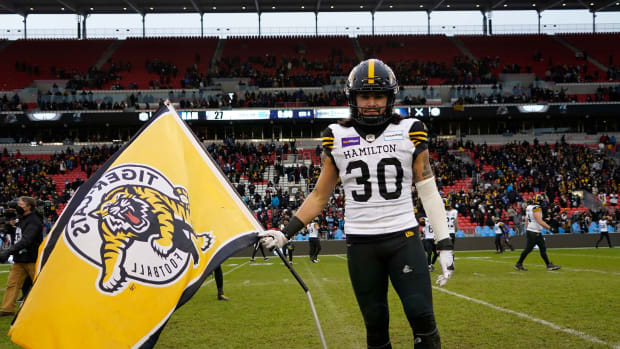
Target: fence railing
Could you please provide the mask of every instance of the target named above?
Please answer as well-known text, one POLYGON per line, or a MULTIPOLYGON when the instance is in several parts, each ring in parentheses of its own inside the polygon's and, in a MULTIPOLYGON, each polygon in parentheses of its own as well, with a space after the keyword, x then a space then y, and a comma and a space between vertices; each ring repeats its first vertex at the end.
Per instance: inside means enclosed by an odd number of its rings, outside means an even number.
MULTIPOLYGON (((144 33, 145 37, 186 37, 215 36, 223 38, 241 36, 259 36, 259 30, 258 25, 251 27, 205 27, 202 32, 200 27, 182 28, 146 28, 144 33)), ((330 26, 284 27, 264 27, 260 28, 260 34, 264 36, 308 36, 343 35, 354 37, 361 35, 373 35, 373 26, 330 26)), ((137 28, 88 28, 86 38, 114 38, 123 39, 131 37, 143 37, 142 27, 137 28)), ((430 25, 430 34, 461 35, 483 35, 483 28, 481 23, 480 25, 430 25)), ((540 32, 545 34, 568 33, 593 33, 593 23, 576 23, 574 24, 541 24, 540 32)), ((27 28, 27 38, 48 38, 52 39, 65 38, 77 38, 77 28, 45 29, 27 28)), ((421 35, 428 34, 429 28, 426 24, 416 26, 375 26, 374 35, 409 34, 416 34, 421 35)), ((492 34, 517 34, 538 33, 538 24, 511 24, 505 25, 495 24, 492 28, 492 34)), ((0 28, 0 39, 16 40, 24 37, 23 28, 0 28)), ((601 23, 595 25, 595 31, 599 33, 608 32, 620 32, 620 23, 601 23)))

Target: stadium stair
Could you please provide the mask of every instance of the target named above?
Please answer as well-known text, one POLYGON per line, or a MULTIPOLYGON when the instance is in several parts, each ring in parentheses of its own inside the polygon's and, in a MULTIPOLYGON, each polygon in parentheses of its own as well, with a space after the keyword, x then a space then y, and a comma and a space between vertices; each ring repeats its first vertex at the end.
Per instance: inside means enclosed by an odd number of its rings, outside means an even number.
POLYGON ((477 61, 478 60, 469 49, 467 49, 463 43, 455 36, 449 36, 450 41, 461 51, 461 53, 473 61, 477 61))
POLYGON ((364 59, 364 54, 359 42, 356 37, 352 37, 350 38, 352 43, 357 57, 359 61, 363 61, 364 59))
POLYGON ((106 50, 98 60, 95 64, 96 69, 101 69, 107 62, 112 56, 117 49, 119 48, 122 43, 122 41, 120 40, 116 40, 110 44, 106 50))
MULTIPOLYGON (((571 50, 576 54, 580 54, 584 51, 583 50, 576 47, 569 43, 569 42, 558 36, 552 36, 552 38, 559 42, 566 47, 571 50)), ((604 72, 608 70, 608 67, 607 67, 597 60, 590 55, 588 55, 587 60, 589 62, 604 72)))

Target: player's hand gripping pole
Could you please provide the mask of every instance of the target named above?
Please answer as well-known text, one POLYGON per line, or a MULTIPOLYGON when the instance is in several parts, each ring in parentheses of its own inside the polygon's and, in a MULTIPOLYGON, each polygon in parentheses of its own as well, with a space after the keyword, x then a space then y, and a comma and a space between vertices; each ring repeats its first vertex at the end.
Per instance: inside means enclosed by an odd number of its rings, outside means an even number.
POLYGON ((305 292, 311 309, 320 338, 324 349, 328 349, 326 343, 323 333, 313 301, 308 288, 304 282, 285 257, 282 253, 278 247, 274 249, 280 258, 295 278, 305 292))

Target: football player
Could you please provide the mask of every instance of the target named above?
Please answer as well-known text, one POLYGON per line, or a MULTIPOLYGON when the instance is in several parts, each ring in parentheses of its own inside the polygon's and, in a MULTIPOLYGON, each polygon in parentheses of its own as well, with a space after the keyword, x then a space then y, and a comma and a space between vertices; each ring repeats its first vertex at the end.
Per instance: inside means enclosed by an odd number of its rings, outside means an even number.
POLYGON ((542 196, 538 194, 531 200, 526 208, 526 215, 527 225, 526 230, 527 240, 527 244, 514 268, 523 271, 528 271, 522 264, 526 257, 532 250, 535 245, 539 247, 540 254, 546 265, 548 271, 559 270, 561 266, 552 264, 547 256, 545 242, 541 232, 543 228, 550 230, 550 226, 545 222, 543 221, 541 205, 543 202, 542 196))
POLYGON ((427 254, 427 258, 428 268, 431 273, 435 270, 434 265, 438 256, 437 250, 435 245, 434 234, 431 224, 427 217, 421 217, 419 220, 419 224, 423 226, 422 231, 423 236, 422 239, 424 248, 427 254))
POLYGON ((606 237, 609 248, 612 248, 608 231, 608 225, 611 220, 611 216, 603 216, 599 219, 598 223, 600 235, 600 237, 595 246, 597 248, 599 247, 599 243, 606 237))
POLYGON ((428 137, 425 125, 415 118, 404 119, 392 112, 399 86, 392 69, 380 60, 368 59, 353 68, 347 80, 345 90, 349 100, 350 118, 328 126, 323 133, 322 169, 317 184, 290 222, 282 231, 266 231, 259 234, 262 244, 268 248, 280 247, 319 214, 328 201, 337 182, 341 179, 345 194, 345 225, 349 276, 366 326, 368 348, 391 348, 387 294, 389 280, 399 296, 413 333, 414 348, 440 348, 441 344, 433 310, 431 281, 421 240, 417 235, 417 223, 410 189, 414 183, 426 213, 432 222, 438 222, 433 227, 442 271, 437 280, 437 285, 444 286, 452 275, 453 249, 448 230, 444 205, 438 191, 429 160, 428 137))
POLYGON ((453 247, 455 244, 455 235, 458 228, 458 222, 457 217, 459 212, 451 206, 450 199, 444 199, 444 203, 446 211, 446 216, 449 232, 450 237, 452 241, 453 247))

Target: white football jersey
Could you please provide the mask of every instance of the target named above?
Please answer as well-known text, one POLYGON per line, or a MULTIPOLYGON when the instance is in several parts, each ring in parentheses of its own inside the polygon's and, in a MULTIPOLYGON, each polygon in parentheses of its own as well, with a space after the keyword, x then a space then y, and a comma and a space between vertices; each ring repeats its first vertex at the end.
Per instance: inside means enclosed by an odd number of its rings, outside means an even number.
POLYGON ((307 228, 309 238, 318 238, 319 236, 319 227, 317 223, 311 222, 313 223, 308 224, 306 228, 307 228))
POLYGON ((607 220, 605 219, 600 219, 598 223, 599 227, 599 231, 602 232, 608 232, 607 220))
POLYGON ((424 217, 425 224, 423 228, 424 239, 433 239, 434 241, 434 233, 432 227, 428 218, 426 217, 424 217))
POLYGON ((526 229, 530 231, 537 232, 542 232, 543 227, 536 221, 534 216, 534 212, 541 212, 541 216, 542 214, 542 210, 540 206, 538 205, 528 205, 526 209, 527 228, 526 229))
POLYGON ((446 210, 446 216, 448 228, 450 234, 455 234, 456 232, 456 228, 455 230, 456 225, 455 223, 457 219, 458 212, 456 209, 446 210))
POLYGON ((504 233, 502 229, 502 226, 505 224, 501 222, 497 222, 496 224, 495 222, 494 228, 493 228, 496 235, 500 235, 504 233))
POLYGON ((324 131, 323 144, 336 166, 343 185, 346 199, 345 204, 345 230, 348 235, 375 235, 395 232, 417 226, 411 192, 413 171, 412 167, 416 145, 427 142, 426 128, 421 121, 412 118, 402 120, 397 124, 390 123, 380 135, 362 135, 353 127, 348 127, 338 124, 332 124, 324 131))

